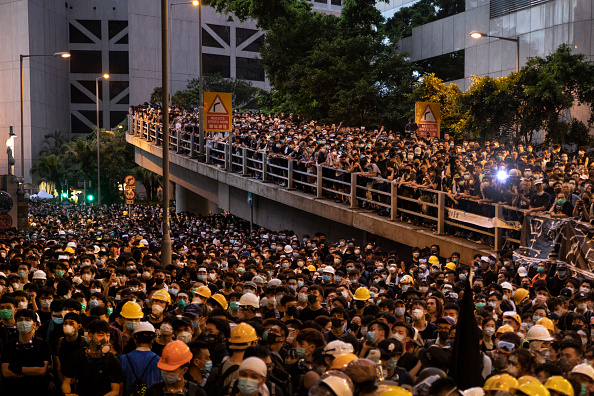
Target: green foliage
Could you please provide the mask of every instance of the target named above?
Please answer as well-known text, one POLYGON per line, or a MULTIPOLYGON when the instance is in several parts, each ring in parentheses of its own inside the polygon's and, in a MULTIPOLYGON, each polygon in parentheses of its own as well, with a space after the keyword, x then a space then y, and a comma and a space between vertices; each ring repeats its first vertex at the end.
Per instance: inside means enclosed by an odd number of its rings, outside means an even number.
POLYGON ((411 6, 402 8, 389 19, 387 24, 389 35, 393 38, 399 38, 411 36, 413 28, 450 16, 463 12, 465 9, 465 0, 420 0, 411 6))
POLYGON ((152 103, 161 103, 162 99, 162 87, 155 87, 150 97, 150 100, 148 100, 152 103))

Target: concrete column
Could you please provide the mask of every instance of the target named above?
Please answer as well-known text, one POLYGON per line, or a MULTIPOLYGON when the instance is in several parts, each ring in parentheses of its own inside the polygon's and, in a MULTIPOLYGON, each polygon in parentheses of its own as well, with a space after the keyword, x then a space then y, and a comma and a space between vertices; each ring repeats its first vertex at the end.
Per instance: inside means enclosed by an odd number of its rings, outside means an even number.
POLYGON ((219 214, 223 213, 223 211, 218 205, 216 202, 210 201, 210 213, 213 214, 219 214))
POLYGON ((185 188, 178 184, 176 187, 175 191, 176 213, 187 211, 195 215, 209 215, 211 207, 209 200, 200 196, 196 194, 190 190, 185 188))

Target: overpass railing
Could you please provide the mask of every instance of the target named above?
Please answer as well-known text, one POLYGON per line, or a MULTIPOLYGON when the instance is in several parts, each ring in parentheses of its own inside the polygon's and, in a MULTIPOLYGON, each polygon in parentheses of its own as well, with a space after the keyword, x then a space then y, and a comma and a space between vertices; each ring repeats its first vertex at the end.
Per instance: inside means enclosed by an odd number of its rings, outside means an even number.
MULTIPOLYGON (((392 181, 359 172, 351 173, 345 170, 274 154, 264 150, 257 150, 239 145, 232 145, 231 150, 227 140, 206 138, 206 163, 216 166, 223 171, 231 172, 266 182, 273 183, 290 190, 298 190, 314 195, 320 199, 329 199, 353 209, 360 209, 372 211, 393 221, 400 221, 430 229, 439 234, 447 234, 468 239, 500 249, 505 245, 518 246, 521 239, 521 227, 524 211, 514 207, 465 198, 456 198, 457 203, 445 192, 392 181)), ((198 155, 198 135, 171 127, 169 144, 172 151, 195 159, 198 155)), ((161 125, 143 120, 137 117, 130 117, 128 133, 157 145, 163 145, 161 125)))

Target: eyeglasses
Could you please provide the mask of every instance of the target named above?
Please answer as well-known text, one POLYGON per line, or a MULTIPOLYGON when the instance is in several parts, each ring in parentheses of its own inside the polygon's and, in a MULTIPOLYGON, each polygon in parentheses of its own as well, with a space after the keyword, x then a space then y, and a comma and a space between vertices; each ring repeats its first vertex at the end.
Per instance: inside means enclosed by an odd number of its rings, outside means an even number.
POLYGON ((510 342, 504 341, 499 341, 497 344, 498 349, 500 349, 507 352, 511 352, 515 350, 516 346, 515 344, 510 342))
POLYGON ((246 311, 255 311, 256 309, 255 307, 251 306, 240 306, 241 310, 246 311))

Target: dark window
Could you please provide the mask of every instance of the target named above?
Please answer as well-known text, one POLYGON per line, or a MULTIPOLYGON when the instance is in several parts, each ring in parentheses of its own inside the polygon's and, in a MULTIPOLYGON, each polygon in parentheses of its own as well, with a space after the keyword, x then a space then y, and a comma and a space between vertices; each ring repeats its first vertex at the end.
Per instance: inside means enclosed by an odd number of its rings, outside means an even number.
POLYGON ((129 87, 129 82, 127 81, 114 81, 110 80, 109 82, 110 90, 110 100, 114 100, 113 99, 127 88, 129 87))
POLYGON ((116 103, 117 104, 129 105, 130 103, 130 101, 129 94, 126 94, 125 96, 116 103))
POLYGON ((239 46, 255 34, 259 33, 258 32, 257 30, 251 29, 241 28, 237 28, 236 31, 236 46, 239 46))
MULTIPOLYGON (((97 119, 97 115, 96 110, 78 110, 78 112, 94 125, 96 125, 97 119)), ((99 113, 99 120, 100 128, 103 128, 103 110, 101 109, 99 113)))
POLYGON ((213 30, 227 45, 230 45, 230 27, 228 26, 217 25, 211 24, 207 24, 207 26, 213 30))
POLYGON ((117 41, 116 44, 128 44, 128 34, 125 34, 122 38, 117 41))
POLYGON ((114 128, 115 127, 126 119, 128 112, 126 111, 111 111, 110 114, 110 129, 114 128))
POLYGON ((128 51, 110 51, 109 56, 109 73, 116 74, 128 74, 129 72, 128 55, 128 51))
POLYGON ((210 33, 203 28, 202 31, 203 36, 202 37, 202 42, 204 46, 216 48, 224 48, 210 33))
POLYGON ((109 34, 109 38, 110 40, 123 30, 128 26, 128 21, 110 20, 108 24, 109 34))
MULTIPOLYGON (((71 131, 72 133, 81 134, 85 134, 91 132, 93 129, 88 126, 75 115, 71 113, 71 131)), ((96 120, 92 123, 95 124, 96 120)))
POLYGON ((243 50, 245 51, 256 52, 260 52, 260 50, 263 44, 264 40, 264 36, 262 35, 244 48, 243 50))
POLYGON ((445 81, 451 81, 464 78, 464 50, 460 50, 454 52, 414 62, 415 69, 421 74, 428 74, 435 73, 436 76, 445 81))
POLYGON ((551 1, 552 0, 490 0, 490 19, 509 14, 541 4, 551 1))
POLYGON ((342 5, 342 0, 331 0, 331 4, 333 5, 340 6, 342 5))
POLYGON ((314 2, 319 3, 327 4, 327 0, 314 0, 314 2))
MULTIPOLYGON (((71 103, 92 104, 96 103, 95 102, 95 96, 92 98, 87 95, 71 83, 71 103)), ((101 92, 101 87, 100 90, 101 92)))
POLYGON ((265 74, 264 69, 260 63, 258 59, 254 59, 248 58, 237 57, 236 62, 237 78, 240 79, 256 81, 265 81, 265 74))
POLYGON ((102 37, 101 32, 101 21, 99 20, 75 20, 83 26, 99 39, 101 40, 102 37))
POLYGON ((94 43, 94 41, 72 24, 69 24, 69 42, 72 43, 94 43))
POLYGON ((229 56, 218 55, 208 54, 203 54, 203 58, 204 74, 214 74, 219 73, 224 78, 230 78, 230 60, 229 56))
POLYGON ((70 73, 91 73, 99 75, 103 73, 102 68, 102 58, 101 51, 74 50, 70 50, 71 56, 69 63, 70 63, 70 73))

